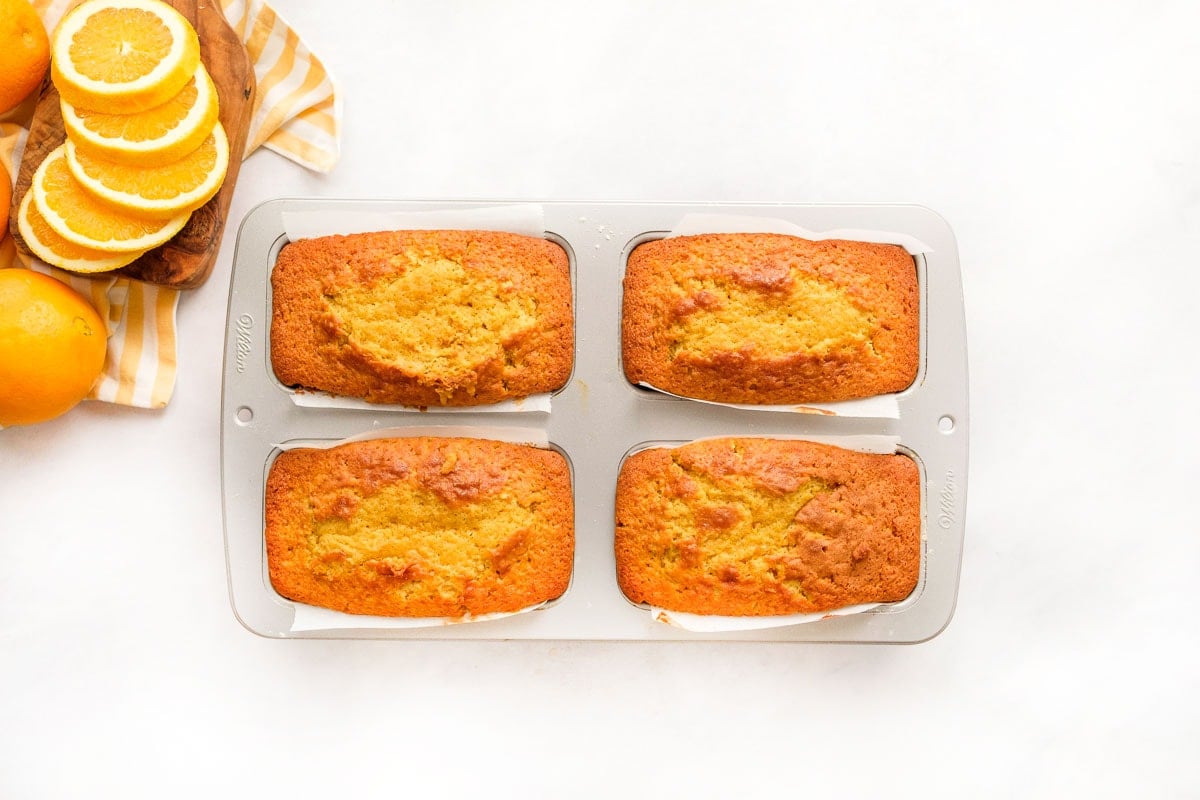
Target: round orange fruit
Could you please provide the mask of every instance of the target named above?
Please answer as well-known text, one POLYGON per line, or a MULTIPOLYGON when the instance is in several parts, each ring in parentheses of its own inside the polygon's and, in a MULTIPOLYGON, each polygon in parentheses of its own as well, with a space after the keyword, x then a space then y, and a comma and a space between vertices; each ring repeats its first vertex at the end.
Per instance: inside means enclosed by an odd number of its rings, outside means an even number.
POLYGON ((62 282, 43 274, 24 269, 0 269, 0 426, 31 424, 51 419, 69 411, 88 394, 104 365, 107 342, 107 332, 103 320, 84 297, 62 282))
POLYGON ((0 162, 0 241, 3 241, 8 232, 8 222, 11 205, 12 185, 8 171, 4 164, 0 162))
POLYGON ((18 105, 41 84, 50 61, 50 47, 47 33, 38 15, 28 0, 0 0, 0 114, 5 113, 18 105))
POLYGON ((0 269, 15 264, 15 248, 9 236, 9 214, 11 207, 11 195, 12 187, 8 177, 8 173, 4 165, 0 163, 0 269))

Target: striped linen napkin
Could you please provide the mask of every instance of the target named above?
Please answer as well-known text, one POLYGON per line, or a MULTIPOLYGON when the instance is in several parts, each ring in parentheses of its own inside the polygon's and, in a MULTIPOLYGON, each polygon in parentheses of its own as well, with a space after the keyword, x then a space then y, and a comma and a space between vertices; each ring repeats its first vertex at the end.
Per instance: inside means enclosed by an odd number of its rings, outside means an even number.
MULTIPOLYGON (((263 146, 307 168, 327 173, 339 158, 341 115, 340 98, 331 76, 294 31, 263 0, 219 0, 228 22, 245 43, 255 70, 257 91, 244 158, 263 146)), ((172 395, 176 373, 176 313, 180 291, 117 276, 80 277, 66 273, 17 251, 10 235, 0 240, 0 265, 20 264, 62 279, 90 299, 110 328, 106 366, 88 398, 112 403, 148 408, 164 408, 172 395)), ((14 183, 34 105, 28 101, 0 122, 0 159, 14 183)), ((31 0, 51 33, 63 15, 81 0, 31 0)))

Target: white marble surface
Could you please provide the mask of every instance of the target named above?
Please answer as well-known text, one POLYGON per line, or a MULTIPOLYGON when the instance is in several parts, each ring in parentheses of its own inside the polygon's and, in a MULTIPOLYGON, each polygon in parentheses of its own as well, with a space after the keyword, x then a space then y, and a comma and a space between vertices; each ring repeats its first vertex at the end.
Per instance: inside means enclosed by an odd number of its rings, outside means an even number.
POLYGON ((1200 13, 1190 0, 801 3, 502 3, 278 0, 277 6, 331 66, 345 93, 345 158, 331 176, 310 175, 265 151, 244 164, 232 218, 271 196, 913 202, 936 208, 956 229, 963 264, 972 380, 972 449, 966 547, 957 617, 940 637, 916 647, 540 643, 278 642, 253 637, 235 622, 226 595, 218 479, 218 404, 224 316, 234 237, 227 236, 214 275, 180 305, 180 371, 175 400, 161 413, 89 404, 50 424, 0 432, 0 798, 132 797, 565 796, 756 796, 1108 796, 1193 797, 1200 794, 1200 630, 1194 608, 1200 549, 1196 511, 1198 362, 1193 350, 1200 238, 1200 52, 1193 43, 1200 13))

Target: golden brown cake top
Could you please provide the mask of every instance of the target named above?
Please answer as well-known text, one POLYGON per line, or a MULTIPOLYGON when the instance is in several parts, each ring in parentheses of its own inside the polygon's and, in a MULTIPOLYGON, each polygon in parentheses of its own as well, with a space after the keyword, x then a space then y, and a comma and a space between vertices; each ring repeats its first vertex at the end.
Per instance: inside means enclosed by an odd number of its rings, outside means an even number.
POLYGON ((573 319, 568 259, 561 247, 547 240, 501 232, 448 230, 444 231, 393 231, 302 240, 284 246, 273 272, 272 364, 281 382, 374 401, 422 405, 474 405, 556 390, 568 380, 573 360, 573 319))
POLYGON ((620 586, 632 601, 690 613, 749 616, 818 612, 861 603, 896 601, 908 596, 915 586, 920 566, 920 491, 916 464, 905 456, 869 454, 803 441, 746 438, 699 441, 673 449, 652 449, 633 454, 623 464, 618 481, 616 509, 616 551, 620 586))
POLYGON ((775 404, 837 401, 898 391, 912 383, 917 369, 919 300, 915 263, 899 246, 837 240, 811 241, 788 235, 746 233, 674 237, 640 244, 630 255, 625 274, 622 333, 624 366, 628 379, 689 397, 725 402, 775 404))
POLYGON ((283 597, 352 613, 400 616, 451 616, 514 611, 560 596, 569 582, 573 549, 573 514, 569 472, 563 456, 553 451, 496 441, 458 438, 415 437, 363 441, 329 449, 296 449, 281 453, 272 465, 267 484, 266 533, 271 582, 283 597))

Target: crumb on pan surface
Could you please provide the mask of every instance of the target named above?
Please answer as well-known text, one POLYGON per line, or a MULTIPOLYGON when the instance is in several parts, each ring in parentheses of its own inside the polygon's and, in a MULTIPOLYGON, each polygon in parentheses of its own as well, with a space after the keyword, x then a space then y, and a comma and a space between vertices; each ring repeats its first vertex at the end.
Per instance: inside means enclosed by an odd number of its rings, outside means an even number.
POLYGON ((615 549, 619 587, 631 601, 682 612, 735 616, 758 616, 820 612, 862 603, 900 601, 915 589, 920 569, 920 491, 917 465, 907 456, 868 454, 804 441, 730 438, 696 442, 673 449, 657 448, 633 453, 622 465, 617 486, 615 549))
POLYGON ((624 279, 622 319, 622 359, 628 380, 696 399, 748 404, 785 404, 847 400, 904 390, 915 380, 919 358, 919 294, 915 262, 903 248, 893 245, 836 240, 810 241, 789 235, 747 233, 674 237, 642 243, 629 256, 624 279))
POLYGON ((466 406, 493 403, 557 390, 567 382, 573 365, 573 316, 568 258, 561 246, 543 239, 500 232, 453 231, 392 231, 305 239, 284 245, 272 273, 271 364, 282 384, 375 402, 422 406, 466 406))
POLYGON ((460 438, 416 437, 355 442, 328 449, 302 448, 281 452, 271 467, 266 488, 266 543, 270 581, 280 596, 300 602, 355 614, 421 617, 454 617, 516 611, 561 596, 570 581, 574 543, 573 501, 568 465, 556 451, 496 441, 460 438))

